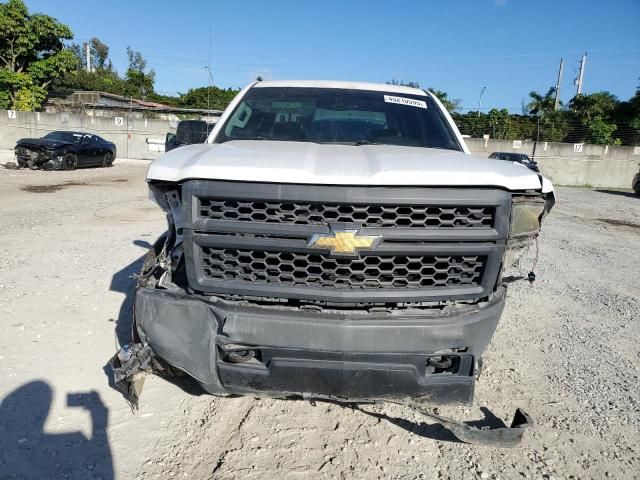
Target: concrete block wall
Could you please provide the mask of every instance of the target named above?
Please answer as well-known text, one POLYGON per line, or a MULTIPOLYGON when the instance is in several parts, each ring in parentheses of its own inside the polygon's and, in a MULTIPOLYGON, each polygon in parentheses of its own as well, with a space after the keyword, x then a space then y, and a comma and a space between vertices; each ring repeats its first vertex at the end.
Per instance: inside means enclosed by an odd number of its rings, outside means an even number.
MULTIPOLYGON (((118 158, 153 159, 162 154, 164 139, 168 132, 174 133, 178 122, 167 120, 138 119, 122 117, 122 123, 117 122, 115 117, 105 117, 59 113, 27 112, 15 112, 0 110, 0 150, 12 150, 18 139, 28 137, 38 138, 54 130, 76 130, 96 134, 116 144, 118 158)), ((539 142, 536 147, 535 158, 540 165, 542 173, 558 185, 579 186, 587 185, 604 188, 631 188, 631 181, 640 168, 640 147, 628 147, 593 145, 584 144, 579 148, 574 144, 539 142)), ((485 157, 494 151, 521 152, 532 156, 535 142, 470 138, 465 140, 473 154, 485 157)))
POLYGON ((168 132, 175 133, 177 122, 166 120, 144 119, 129 119, 122 116, 122 123, 114 117, 106 117, 60 113, 28 112, 16 112, 0 110, 0 149, 13 149, 17 140, 28 137, 37 138, 56 130, 74 130, 96 134, 116 144, 118 158, 144 159, 153 159, 162 154, 158 149, 158 143, 163 140, 168 132))
MULTIPOLYGON (((590 186, 604 188, 631 188, 634 175, 640 170, 640 147, 575 144, 548 142, 539 142, 535 148, 535 159, 539 164, 542 173, 558 185, 577 186, 590 186)), ((533 157, 534 141, 521 141, 485 139, 470 138, 465 140, 472 153, 478 156, 486 157, 494 151, 524 153, 533 157)))

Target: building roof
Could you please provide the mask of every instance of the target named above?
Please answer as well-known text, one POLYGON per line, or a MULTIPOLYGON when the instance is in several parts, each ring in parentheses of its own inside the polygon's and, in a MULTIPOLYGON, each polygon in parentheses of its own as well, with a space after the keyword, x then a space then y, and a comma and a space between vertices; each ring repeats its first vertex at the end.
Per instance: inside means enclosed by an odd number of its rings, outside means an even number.
POLYGON ((126 109, 138 111, 155 111, 165 113, 193 113, 215 115, 221 115, 223 111, 217 110, 213 110, 176 107, 156 102, 142 100, 106 92, 96 91, 76 91, 67 96, 63 102, 58 101, 58 103, 77 104, 92 108, 111 109, 126 109))

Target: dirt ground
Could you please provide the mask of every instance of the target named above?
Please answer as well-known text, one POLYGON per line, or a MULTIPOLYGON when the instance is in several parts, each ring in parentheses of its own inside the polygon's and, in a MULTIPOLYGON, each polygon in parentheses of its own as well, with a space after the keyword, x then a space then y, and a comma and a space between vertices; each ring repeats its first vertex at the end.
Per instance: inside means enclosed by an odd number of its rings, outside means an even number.
POLYGON ((640 200, 629 193, 558 188, 558 202, 543 230, 536 284, 516 283, 510 286, 507 307, 485 358, 485 369, 477 386, 475 406, 442 408, 439 413, 463 420, 509 421, 516 407, 523 407, 537 423, 517 449, 500 449, 467 445, 455 441, 445 430, 408 408, 393 405, 365 406, 359 411, 330 404, 245 398, 219 399, 208 396, 192 396, 158 377, 147 377, 139 411, 134 415, 120 395, 110 387, 103 367, 127 334, 133 279, 148 245, 164 230, 163 214, 147 199, 144 162, 123 162, 110 169, 52 172, 0 170, 0 478, 171 478, 503 478, 632 478, 640 476, 640 253, 640 200))

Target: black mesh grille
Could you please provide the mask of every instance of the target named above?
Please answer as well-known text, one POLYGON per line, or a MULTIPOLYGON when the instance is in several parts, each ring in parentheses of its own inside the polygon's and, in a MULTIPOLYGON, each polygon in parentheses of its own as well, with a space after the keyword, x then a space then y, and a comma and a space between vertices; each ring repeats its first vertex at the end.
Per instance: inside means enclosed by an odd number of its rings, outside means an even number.
POLYGON ((343 204, 272 202, 225 200, 202 198, 200 201, 199 216, 206 219, 305 225, 324 225, 332 222, 357 223, 367 227, 410 227, 423 228, 427 227, 462 228, 489 228, 494 226, 495 207, 467 207, 384 205, 353 205, 343 204))
POLYGON ((239 281, 255 283, 348 289, 412 288, 466 286, 471 286, 479 284, 487 257, 475 255, 453 256, 441 255, 435 256, 413 255, 381 256, 366 256, 359 258, 334 258, 314 253, 303 253, 255 250, 245 250, 233 248, 202 247, 203 271, 205 276, 213 280, 239 281))

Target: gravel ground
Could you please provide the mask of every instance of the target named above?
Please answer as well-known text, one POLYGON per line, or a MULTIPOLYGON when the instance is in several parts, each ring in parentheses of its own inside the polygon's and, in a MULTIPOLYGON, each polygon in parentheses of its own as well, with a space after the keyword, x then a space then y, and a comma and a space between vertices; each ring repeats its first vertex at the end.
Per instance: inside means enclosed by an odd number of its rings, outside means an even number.
POLYGON ((506 309, 485 358, 485 369, 477 386, 475 406, 441 408, 439 413, 463 420, 509 421, 516 407, 523 407, 537 422, 518 449, 499 449, 458 443, 442 428, 407 408, 393 405, 369 406, 354 410, 330 404, 241 398, 193 397, 158 377, 147 377, 139 412, 133 415, 120 395, 110 388, 103 367, 126 332, 132 280, 147 246, 164 228, 163 216, 146 198, 144 162, 119 162, 112 168, 59 172, 0 170, 0 399, 0 478, 11 478, 12 472, 30 478, 450 478, 632 478, 640 476, 640 348, 640 279, 638 272, 640 245, 640 200, 627 193, 562 188, 557 192, 558 202, 543 230, 535 285, 520 282, 510 285, 506 309))

